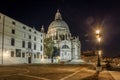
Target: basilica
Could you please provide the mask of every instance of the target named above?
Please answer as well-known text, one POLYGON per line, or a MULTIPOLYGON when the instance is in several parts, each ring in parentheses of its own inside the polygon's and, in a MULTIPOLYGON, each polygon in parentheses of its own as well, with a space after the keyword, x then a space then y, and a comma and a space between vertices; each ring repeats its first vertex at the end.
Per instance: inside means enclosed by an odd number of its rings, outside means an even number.
POLYGON ((37 30, 33 27, 33 28, 22 23, 8 16, 1 13, 0 14, 0 64, 22 64, 43 63, 51 63, 51 61, 52 59, 54 63, 65 62, 71 62, 75 63, 76 61, 80 61, 81 53, 81 44, 79 38, 79 37, 72 36, 72 35, 70 32, 69 26, 68 25, 62 18, 61 14, 59 10, 58 9, 55 15, 55 19, 50 23, 47 33, 44 32, 44 27, 41 28, 41 31, 37 30), (54 47, 58 50, 51 53, 55 54, 51 56, 54 58, 50 59, 45 57, 46 55, 46 53, 44 51, 45 48, 44 43, 45 43, 44 40, 48 38, 51 38, 51 40, 54 44, 53 47, 54 47))
MULTIPOLYGON (((46 38, 52 37, 52 39, 54 42, 54 46, 58 48, 59 48, 59 52, 57 53, 60 58, 60 61, 63 62, 69 62, 74 60, 78 60, 80 59, 81 51, 81 45, 78 35, 77 37, 73 36, 72 35, 69 28, 68 24, 62 19, 62 16, 59 10, 58 9, 55 15, 55 18, 50 24, 48 28, 48 30, 46 34, 46 35, 45 39, 46 38)), ((43 30, 43 27, 42 28, 43 30)))

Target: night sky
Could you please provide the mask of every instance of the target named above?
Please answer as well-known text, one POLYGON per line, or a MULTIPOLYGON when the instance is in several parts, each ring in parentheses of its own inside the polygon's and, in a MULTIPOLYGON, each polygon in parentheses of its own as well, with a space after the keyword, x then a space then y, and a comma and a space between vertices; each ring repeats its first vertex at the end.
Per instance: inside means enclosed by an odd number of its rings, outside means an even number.
POLYGON ((103 40, 101 44, 101 47, 104 51, 104 55, 111 56, 115 56, 120 55, 120 46, 119 41, 120 43, 120 8, 119 1, 117 0, 94 0, 0 0, 0 12, 23 23, 32 27, 34 26, 37 30, 40 30, 41 26, 44 25, 46 32, 49 25, 54 19, 55 14, 57 10, 58 9, 59 9, 62 15, 63 19, 69 26, 71 33, 75 36, 79 35, 82 46, 82 51, 87 50, 92 50, 96 49, 96 45, 97 45, 95 37, 94 30, 98 24, 99 25, 102 27, 103 35, 102 33, 103 39, 103 40))

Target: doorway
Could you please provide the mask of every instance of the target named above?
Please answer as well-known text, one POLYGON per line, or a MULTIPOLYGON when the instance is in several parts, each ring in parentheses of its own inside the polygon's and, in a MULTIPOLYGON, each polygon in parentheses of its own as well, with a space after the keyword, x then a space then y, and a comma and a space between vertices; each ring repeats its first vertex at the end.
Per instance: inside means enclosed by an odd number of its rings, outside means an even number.
POLYGON ((31 61, 31 56, 29 56, 28 58, 28 62, 30 65, 31 61))

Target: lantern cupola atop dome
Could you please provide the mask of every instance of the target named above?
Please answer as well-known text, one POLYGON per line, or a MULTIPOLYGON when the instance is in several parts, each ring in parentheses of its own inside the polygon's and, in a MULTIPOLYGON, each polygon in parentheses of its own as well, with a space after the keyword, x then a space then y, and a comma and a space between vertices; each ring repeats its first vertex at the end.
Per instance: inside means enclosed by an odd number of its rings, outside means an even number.
POLYGON ((58 9, 56 14, 55 15, 55 20, 62 20, 62 17, 60 11, 59 13, 59 9, 58 9))

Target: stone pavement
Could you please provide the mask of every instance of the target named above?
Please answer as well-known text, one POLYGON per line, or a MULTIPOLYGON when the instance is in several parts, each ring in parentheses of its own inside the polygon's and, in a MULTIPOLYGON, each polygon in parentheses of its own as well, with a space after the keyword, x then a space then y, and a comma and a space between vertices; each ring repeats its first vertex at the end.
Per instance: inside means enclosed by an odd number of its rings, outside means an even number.
POLYGON ((109 71, 109 72, 114 79, 115 80, 120 80, 120 72, 116 71, 109 71))
POLYGON ((120 80, 120 76, 119 78, 120 72, 115 71, 111 71, 105 70, 101 71, 99 74, 95 72, 97 71, 95 70, 87 67, 91 65, 60 65, 46 64, 42 65, 44 64, 39 65, 33 64, 35 65, 23 65, 7 66, 0 66, 0 80, 120 80))

